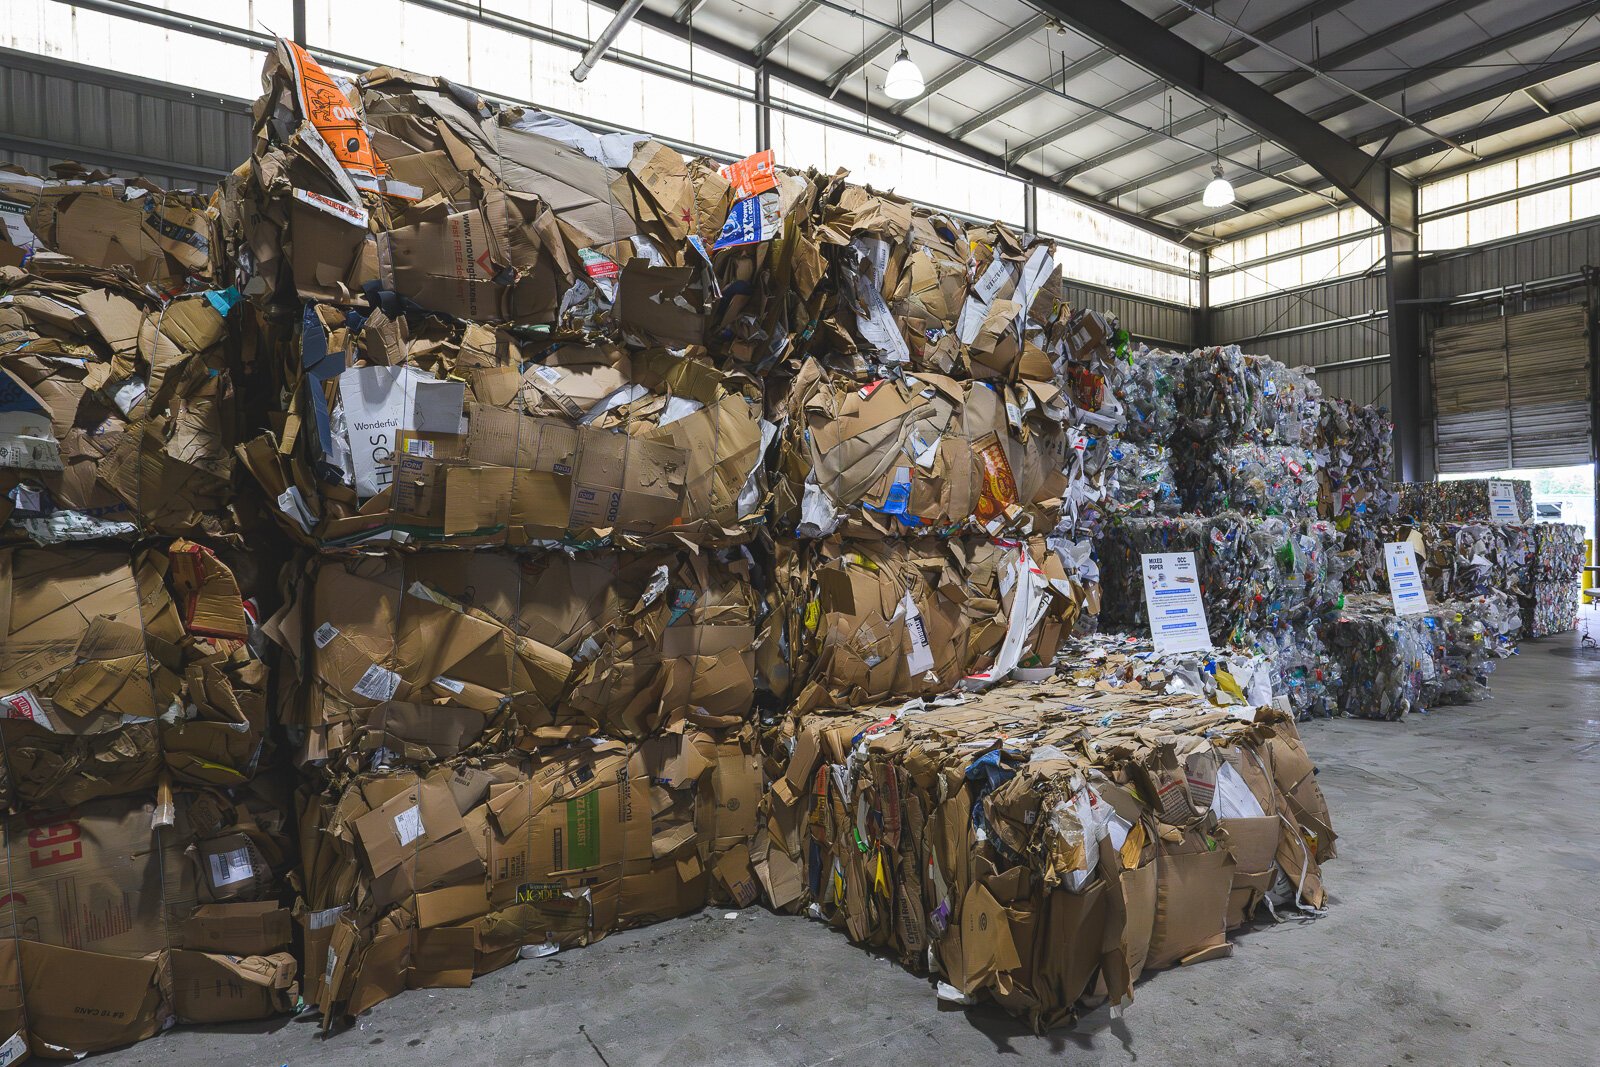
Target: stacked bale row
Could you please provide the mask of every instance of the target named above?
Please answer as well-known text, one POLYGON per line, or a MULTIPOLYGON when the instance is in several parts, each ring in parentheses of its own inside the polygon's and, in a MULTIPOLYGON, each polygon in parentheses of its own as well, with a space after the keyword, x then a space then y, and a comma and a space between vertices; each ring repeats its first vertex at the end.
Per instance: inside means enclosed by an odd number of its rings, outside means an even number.
POLYGON ((245 553, 252 509, 234 493, 235 446, 255 375, 252 346, 238 332, 239 296, 223 276, 213 213, 197 198, 67 169, 52 180, 7 176, 7 195, 29 205, 0 263, 0 584, 0 792, 9 862, 3 923, 4 1054, 81 1055, 155 1034, 172 1022, 224 1022, 258 1018, 294 1007, 299 995, 284 888, 295 862, 291 782, 276 770, 268 649, 257 622, 270 603, 272 552, 245 553))

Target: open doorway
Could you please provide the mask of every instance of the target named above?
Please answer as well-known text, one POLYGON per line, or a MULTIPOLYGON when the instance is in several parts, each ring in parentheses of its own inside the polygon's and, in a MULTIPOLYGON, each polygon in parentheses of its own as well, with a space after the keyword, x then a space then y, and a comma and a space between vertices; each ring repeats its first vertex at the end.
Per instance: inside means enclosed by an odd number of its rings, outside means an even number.
POLYGON ((1439 474, 1440 482, 1476 478, 1502 478, 1528 480, 1531 484, 1534 521, 1569 523, 1584 526, 1586 539, 1593 540, 1595 533, 1595 476, 1593 463, 1559 467, 1499 470, 1470 473, 1439 474))

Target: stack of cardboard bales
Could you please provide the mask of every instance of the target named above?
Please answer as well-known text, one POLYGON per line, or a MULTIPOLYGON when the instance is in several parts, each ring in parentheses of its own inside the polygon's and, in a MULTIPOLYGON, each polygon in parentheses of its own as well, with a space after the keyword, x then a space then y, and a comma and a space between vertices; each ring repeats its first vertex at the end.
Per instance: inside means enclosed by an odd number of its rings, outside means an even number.
POLYGON ((282 646, 281 711, 300 767, 298 904, 309 999, 327 1019, 356 1014, 407 988, 468 985, 474 975, 722 900, 755 900, 748 850, 762 783, 752 727, 758 606, 751 542, 769 495, 763 452, 773 435, 750 359, 718 358, 706 344, 718 280, 706 254, 727 213, 728 179, 645 139, 601 140, 546 116, 491 108, 442 80, 379 69, 339 101, 366 120, 345 122, 321 105, 338 89, 306 54, 286 43, 268 63, 254 155, 229 184, 223 214, 276 375, 277 409, 240 455, 301 554, 268 632, 282 646))
MULTIPOLYGON (((844 178, 778 167, 768 152, 722 167, 636 135, 598 135, 544 112, 491 105, 448 81, 382 67, 345 86, 286 42, 268 59, 252 151, 210 204, 78 171, 47 181, 0 174, 8 196, 38 205, 0 248, 0 489, 4 780, 13 881, 0 1004, 36 1052, 75 1055, 141 1038, 169 1022, 249 1019, 308 1001, 331 1023, 410 988, 467 985, 477 974, 721 901, 803 907, 942 975, 958 999, 986 996, 1047 1026, 1098 994, 1122 1002, 1139 970, 1223 952, 1223 932, 1268 900, 1317 908, 1333 831, 1293 723, 1263 706, 1282 692, 1276 637, 1216 662, 1184 662, 1209 697, 1169 696, 1060 647, 1101 615, 1096 537, 1111 524, 1172 516, 1180 499, 1169 444, 1181 396, 1206 376, 1178 354, 1134 352, 1113 319, 1067 307, 1051 241, 940 215, 844 178), (1007 680, 1051 674, 1058 662, 1080 672, 1079 686, 1022 689, 1007 680), (1088 712, 1075 700, 1089 673, 1107 682, 1088 712)), ((1249 432, 1206 461, 1206 489, 1259 510, 1236 535, 1297 604, 1322 596, 1324 531, 1274 515, 1286 456, 1299 467, 1294 509, 1316 478, 1300 460, 1310 384, 1276 365, 1210 353, 1243 369, 1260 405, 1249 432)))
POLYGON ((289 915, 278 898, 294 859, 289 783, 274 775, 268 668, 258 627, 256 575, 271 559, 242 553, 244 524, 232 492, 239 391, 249 381, 247 354, 232 331, 238 294, 223 286, 211 212, 196 198, 70 169, 50 180, 4 175, 8 197, 31 205, 9 221, 0 270, 0 674, 0 788, 8 862, 0 964, 1 1058, 80 1056, 152 1035, 174 1023, 251 1020, 290 1009, 298 999, 289 915))

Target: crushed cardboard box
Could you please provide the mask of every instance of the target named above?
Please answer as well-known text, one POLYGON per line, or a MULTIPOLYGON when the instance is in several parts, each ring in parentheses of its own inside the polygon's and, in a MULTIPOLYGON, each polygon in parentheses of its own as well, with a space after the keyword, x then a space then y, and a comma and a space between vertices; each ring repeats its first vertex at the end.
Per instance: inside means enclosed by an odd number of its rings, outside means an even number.
POLYGON ((740 550, 629 553, 603 549, 522 556, 499 552, 386 553, 312 560, 286 608, 265 627, 286 652, 280 692, 290 699, 281 716, 305 739, 298 759, 309 768, 334 760, 329 772, 439 762, 456 756, 567 742, 589 736, 641 739, 680 720, 717 728, 739 725, 752 713, 757 604, 749 564, 740 550))
POLYGON ((5 819, 5 847, 12 857, 7 907, 0 917, 0 1001, 20 1007, 29 1049, 45 1059, 75 1058, 153 1036, 174 1021, 225 1022, 252 1020, 291 1009, 297 1001, 297 963, 288 949, 288 912, 276 902, 294 855, 285 792, 167 790, 163 787, 135 796, 89 801, 70 808, 35 810, 5 819))
POLYGON ((683 914, 715 900, 752 904, 757 892, 749 867, 749 842, 756 832, 763 773, 752 730, 705 731, 681 722, 640 743, 598 740, 528 753, 458 759, 418 772, 400 770, 363 774, 307 799, 301 823, 303 897, 297 907, 305 945, 306 998, 329 1020, 358 1014, 406 989, 467 986, 478 974, 597 941, 611 932, 683 914))
POLYGON ((147 535, 231 534, 237 525, 230 511, 238 412, 234 389, 240 360, 228 319, 238 293, 213 289, 156 301, 125 275, 42 253, 32 256, 27 269, 0 266, 0 531, 46 543, 147 535))
POLYGON ((120 545, 0 548, 0 804, 9 810, 47 808, 149 789, 165 774, 180 784, 228 787, 244 783, 269 761, 268 670, 245 591, 219 553, 196 542, 172 540, 131 549, 120 545))

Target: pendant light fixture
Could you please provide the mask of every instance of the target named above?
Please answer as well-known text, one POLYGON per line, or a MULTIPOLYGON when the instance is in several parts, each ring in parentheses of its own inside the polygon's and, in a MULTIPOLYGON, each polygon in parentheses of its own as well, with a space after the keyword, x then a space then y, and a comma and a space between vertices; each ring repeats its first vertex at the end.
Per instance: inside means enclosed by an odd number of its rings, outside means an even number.
POLYGON ((925 93, 925 83, 922 73, 916 63, 910 58, 904 35, 905 27, 902 1, 899 9, 900 21, 901 47, 887 74, 883 87, 885 93, 890 99, 901 101, 916 99, 925 93))
POLYGON ((1233 204, 1236 198, 1232 185, 1224 176, 1220 162, 1215 162, 1212 167, 1213 179, 1207 184, 1202 197, 1204 206, 1211 207, 1223 207, 1233 204))
POLYGON ((1204 190, 1202 200, 1203 206, 1215 208, 1225 207, 1234 203, 1236 198, 1233 186, 1225 177, 1220 159, 1220 130, 1225 118, 1219 120, 1216 135, 1216 156, 1211 169, 1213 177, 1204 190))

